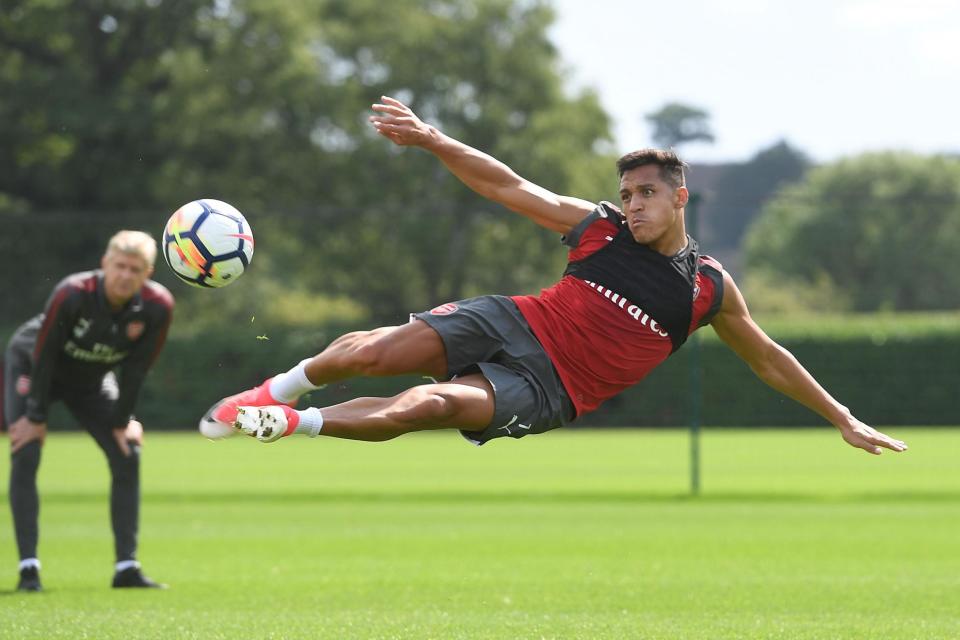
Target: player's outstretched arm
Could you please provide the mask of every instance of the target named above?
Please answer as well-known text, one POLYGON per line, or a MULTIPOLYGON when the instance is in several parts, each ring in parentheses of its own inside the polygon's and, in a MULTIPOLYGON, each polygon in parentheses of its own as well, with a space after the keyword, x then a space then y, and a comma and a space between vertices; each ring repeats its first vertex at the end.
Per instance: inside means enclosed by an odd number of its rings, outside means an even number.
POLYGON ((412 110, 398 100, 384 96, 381 103, 371 105, 376 113, 369 118, 376 131, 399 146, 420 146, 436 155, 455 176, 477 193, 531 219, 543 227, 566 234, 595 208, 595 204, 576 198, 558 195, 523 178, 506 165, 489 155, 449 137, 436 128, 420 120, 412 110))
POLYGON ((751 368, 758 377, 773 388, 801 403, 822 416, 839 429, 845 441, 851 445, 878 456, 884 448, 899 452, 907 449, 907 445, 878 431, 854 417, 847 408, 835 400, 805 369, 790 352, 772 340, 752 319, 740 291, 729 274, 724 271, 724 296, 721 308, 711 323, 720 338, 738 354, 751 368))

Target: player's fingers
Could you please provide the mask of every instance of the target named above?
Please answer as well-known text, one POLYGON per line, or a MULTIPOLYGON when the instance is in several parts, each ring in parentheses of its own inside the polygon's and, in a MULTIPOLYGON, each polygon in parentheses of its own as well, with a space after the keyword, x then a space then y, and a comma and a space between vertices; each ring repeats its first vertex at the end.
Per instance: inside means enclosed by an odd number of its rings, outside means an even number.
POLYGON ((905 451, 908 448, 905 442, 892 438, 881 433, 878 433, 874 440, 873 440, 875 444, 897 452, 905 451))
POLYGON ((404 109, 409 111, 409 107, 408 107, 402 102, 390 96, 381 96, 381 100, 386 104, 404 109))
POLYGON ((124 430, 114 430, 113 434, 119 448, 124 457, 129 457, 131 453, 129 444, 126 438, 126 434, 124 430))
POLYGON ((398 142, 394 134, 391 134, 387 132, 381 130, 377 130, 377 133, 382 136, 393 142, 398 142))
POLYGON ((400 134, 396 131, 381 124, 375 123, 374 127, 377 133, 395 142, 400 142, 400 134))
POLYGON ((410 110, 404 107, 387 104, 376 103, 371 106, 371 108, 378 113, 396 116, 407 116, 411 115, 410 110))
POLYGON ((409 144, 415 139, 408 136, 406 131, 400 127, 376 126, 375 128, 379 134, 399 145, 404 145, 409 144))
POLYGON ((20 433, 15 433, 11 430, 10 437, 11 446, 10 448, 11 454, 15 453, 21 449, 29 440, 20 433))
POLYGON ((370 116, 370 122, 375 126, 381 126, 399 128, 410 128, 416 126, 412 119, 412 118, 400 116, 370 116))
POLYGON ((882 453, 882 449, 878 446, 872 443, 865 439, 861 438, 858 442, 852 444, 857 447, 862 449, 865 451, 874 455, 879 455, 882 453))
POLYGON ((870 442, 860 433, 851 431, 843 434, 844 440, 851 446, 862 449, 867 452, 878 456, 881 452, 880 447, 870 442))

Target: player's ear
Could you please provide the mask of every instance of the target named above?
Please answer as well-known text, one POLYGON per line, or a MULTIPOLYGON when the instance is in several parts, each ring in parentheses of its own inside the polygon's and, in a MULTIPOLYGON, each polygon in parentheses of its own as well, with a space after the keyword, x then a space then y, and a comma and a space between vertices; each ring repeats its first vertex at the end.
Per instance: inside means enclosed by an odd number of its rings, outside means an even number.
POLYGON ((106 253, 101 257, 101 261, 100 263, 101 269, 105 270, 107 266, 107 255, 106 253))
POLYGON ((675 208, 680 208, 685 207, 689 200, 689 192, 687 188, 683 186, 676 188, 674 195, 674 204, 675 208))

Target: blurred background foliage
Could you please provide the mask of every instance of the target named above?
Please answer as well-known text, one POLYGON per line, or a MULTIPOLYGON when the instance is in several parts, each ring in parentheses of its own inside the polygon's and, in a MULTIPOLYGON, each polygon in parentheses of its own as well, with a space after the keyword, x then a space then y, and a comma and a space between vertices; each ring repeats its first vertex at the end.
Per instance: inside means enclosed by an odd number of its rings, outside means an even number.
MULTIPOLYGON (((551 190, 594 200, 617 198, 611 122, 593 91, 569 89, 563 63, 547 34, 554 17, 550 2, 540 0, 300 0, 4 0, 0 20, 0 325, 5 335, 41 309, 53 285, 67 273, 96 267, 108 237, 119 228, 141 228, 158 237, 169 214, 189 200, 210 196, 232 203, 248 216, 258 241, 251 271, 238 284, 219 291, 193 290, 175 281, 161 261, 155 277, 172 289, 179 303, 168 355, 154 378, 185 395, 204 384, 198 404, 284 365, 292 354, 319 349, 342 330, 405 322, 409 312, 479 293, 533 293, 557 280, 566 258, 558 237, 471 193, 423 150, 397 148, 373 132, 366 119, 382 94, 405 100, 427 121, 500 159, 551 190)), ((960 279, 950 257, 960 242, 960 158, 891 152, 861 155, 818 166, 785 140, 740 163, 691 166, 688 184, 699 196, 701 247, 721 259, 740 281, 754 312, 790 314, 802 326, 819 323, 823 312, 954 311, 960 304, 960 279)), ((706 111, 674 102, 647 116, 656 140, 669 145, 713 138, 706 111)), ((627 397, 615 423, 646 413, 665 424, 671 417, 627 397)), ((873 344, 874 318, 857 323, 851 355, 873 344)), ((955 350, 929 348, 926 358, 946 357, 955 350)), ((682 387, 680 372, 664 376, 682 387)))
MULTIPOLYGON (((407 312, 484 290, 531 291, 557 277, 565 260, 557 238, 473 195, 422 151, 397 149, 374 133, 365 119, 382 94, 407 100, 423 117, 458 138, 489 151, 551 189, 597 199, 615 191, 609 121, 592 92, 566 93, 558 57, 545 32, 554 17, 546 3, 503 0, 397 0, 386 14, 382 2, 306 0, 62 2, 19 1, 0 16, 0 94, 17 98, 0 101, 0 190, 7 231, 2 254, 11 267, 22 261, 18 246, 59 256, 33 265, 54 282, 65 270, 91 267, 111 229, 136 226, 158 234, 168 214, 186 201, 208 196, 231 202, 249 217, 258 241, 253 276, 230 292, 183 292, 183 302, 196 322, 216 322, 225 309, 255 308, 264 297, 291 296, 303 315, 312 310, 311 297, 350 300, 340 306, 375 323, 405 320, 407 312)), ((48 292, 29 292, 30 312, 48 292)), ((272 306, 260 309, 264 318, 282 315, 272 306)), ((5 321, 29 314, 11 309, 5 321)))
POLYGON ((834 292, 832 309, 853 311, 940 310, 960 308, 960 273, 952 265, 952 254, 960 244, 960 158, 926 157, 903 153, 871 153, 812 169, 803 181, 779 192, 766 206, 749 231, 746 241, 746 259, 751 270, 784 278, 823 293, 834 292))

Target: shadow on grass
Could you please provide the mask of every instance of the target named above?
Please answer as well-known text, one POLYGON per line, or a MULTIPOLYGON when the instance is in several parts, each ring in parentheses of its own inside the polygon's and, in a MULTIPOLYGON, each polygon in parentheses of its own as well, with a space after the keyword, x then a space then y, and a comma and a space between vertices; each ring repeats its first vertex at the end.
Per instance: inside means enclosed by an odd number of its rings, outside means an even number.
MULTIPOLYGON (((960 491, 918 491, 824 494, 792 492, 709 492, 696 496, 685 493, 605 492, 563 492, 513 491, 509 492, 457 491, 408 491, 352 492, 315 490, 292 492, 234 492, 144 493, 144 503, 172 503, 195 504, 224 503, 268 503, 291 502, 326 503, 352 502, 359 503, 555 503, 616 504, 647 503, 706 504, 729 503, 907 503, 911 502, 960 503, 960 491)), ((102 502, 108 498, 103 493, 58 493, 43 494, 42 499, 49 502, 64 503, 102 502)))

